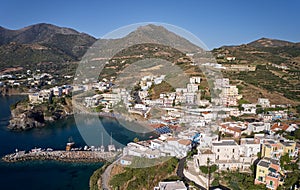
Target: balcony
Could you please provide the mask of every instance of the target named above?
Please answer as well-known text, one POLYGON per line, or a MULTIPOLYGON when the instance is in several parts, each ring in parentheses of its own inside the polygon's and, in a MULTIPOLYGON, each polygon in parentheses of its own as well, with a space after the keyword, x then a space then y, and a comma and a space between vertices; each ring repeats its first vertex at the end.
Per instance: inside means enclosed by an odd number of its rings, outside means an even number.
POLYGON ((270 186, 272 185, 268 184, 265 186, 270 189, 275 189, 274 185, 270 186))

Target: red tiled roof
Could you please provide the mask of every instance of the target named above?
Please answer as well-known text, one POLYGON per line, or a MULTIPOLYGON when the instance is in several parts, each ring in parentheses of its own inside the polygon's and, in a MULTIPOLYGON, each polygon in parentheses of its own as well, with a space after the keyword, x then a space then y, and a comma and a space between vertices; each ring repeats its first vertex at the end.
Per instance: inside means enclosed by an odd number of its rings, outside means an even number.
POLYGON ((191 141, 190 140, 182 139, 178 141, 180 144, 187 146, 191 144, 191 141))
POLYGON ((275 123, 271 128, 272 131, 284 130, 284 131, 288 129, 289 127, 289 125, 287 124, 281 124, 275 123))
POLYGON ((236 127, 228 127, 230 126, 221 125, 222 128, 230 130, 236 132, 241 133, 241 129, 240 129, 236 127))
POLYGON ((157 128, 159 128, 164 126, 166 125, 160 124, 151 124, 150 126, 156 129, 157 128))

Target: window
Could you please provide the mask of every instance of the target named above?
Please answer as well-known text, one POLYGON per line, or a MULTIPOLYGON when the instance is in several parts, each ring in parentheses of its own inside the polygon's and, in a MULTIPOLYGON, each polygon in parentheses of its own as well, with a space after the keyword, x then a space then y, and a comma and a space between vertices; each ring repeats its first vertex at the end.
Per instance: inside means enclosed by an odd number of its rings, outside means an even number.
POLYGON ((232 151, 234 154, 235 149, 233 149, 232 151))
POLYGON ((217 152, 220 152, 220 149, 217 149, 217 152))

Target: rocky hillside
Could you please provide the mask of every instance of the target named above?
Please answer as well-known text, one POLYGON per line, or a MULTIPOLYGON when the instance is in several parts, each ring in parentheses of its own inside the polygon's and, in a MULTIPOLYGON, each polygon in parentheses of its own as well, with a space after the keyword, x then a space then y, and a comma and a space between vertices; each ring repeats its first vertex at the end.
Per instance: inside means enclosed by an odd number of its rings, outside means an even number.
POLYGON ((15 104, 15 105, 11 106, 11 118, 8 127, 10 130, 19 131, 30 130, 28 129, 43 127, 47 122, 51 122, 65 117, 72 113, 71 99, 67 98, 60 98, 62 99, 57 99, 52 103, 47 103, 36 105, 32 105, 28 103, 28 100, 24 100, 15 104))
POLYGON ((293 105, 300 104, 300 43, 295 43, 279 40, 264 38, 259 39, 250 43, 236 46, 225 46, 212 50, 218 62, 228 67, 251 66, 256 66, 256 71, 240 71, 227 69, 224 73, 225 76, 230 78, 234 83, 239 84, 245 98, 252 102, 259 97, 265 97, 270 99, 272 103, 291 104, 293 105))
POLYGON ((300 43, 296 43, 279 40, 266 38, 262 38, 257 40, 250 43, 234 46, 223 46, 219 48, 214 49, 213 52, 217 58, 219 63, 226 63, 247 64, 268 64, 285 65, 292 70, 300 70, 300 43), (237 60, 229 61, 225 58, 229 57, 233 57, 231 56, 236 57, 237 60))

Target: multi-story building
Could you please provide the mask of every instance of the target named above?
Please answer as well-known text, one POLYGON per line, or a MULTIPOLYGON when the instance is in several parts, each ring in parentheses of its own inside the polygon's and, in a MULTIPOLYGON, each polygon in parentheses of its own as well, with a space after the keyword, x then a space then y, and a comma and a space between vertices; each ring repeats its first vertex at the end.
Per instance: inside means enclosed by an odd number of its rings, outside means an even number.
POLYGON ((255 141, 255 139, 253 138, 241 138, 240 143, 240 155, 246 157, 256 157, 259 152, 260 152, 261 146, 259 142, 255 141))
POLYGON ((217 89, 220 89, 224 87, 229 86, 229 79, 227 78, 223 78, 219 79, 216 79, 214 83, 214 87, 217 89))
POLYGON ((198 84, 187 84, 187 91, 193 93, 198 91, 199 89, 198 84))
POLYGON ((227 97, 230 96, 236 96, 240 95, 238 93, 238 88, 234 85, 228 85, 230 86, 223 87, 222 90, 222 95, 227 97))
POLYGON ((199 84, 201 81, 201 77, 197 77, 195 76, 190 78, 190 83, 193 84, 199 84))
POLYGON ((254 123, 249 123, 248 125, 248 129, 246 129, 252 132, 256 133, 264 131, 269 131, 270 129, 270 123, 262 122, 252 122, 254 123))
POLYGON ((278 186, 283 184, 283 181, 281 169, 279 162, 279 161, 273 159, 265 158, 259 161, 256 168, 255 182, 253 183, 258 184, 266 184, 266 187, 270 189, 275 190, 279 187, 278 186))
POLYGON ((194 156, 194 166, 196 171, 199 171, 199 166, 206 165, 207 165, 208 158, 210 162, 209 164, 215 164, 218 166, 219 170, 236 170, 238 169, 245 170, 249 169, 251 164, 256 158, 255 156, 251 156, 254 154, 253 151, 248 150, 240 150, 246 146, 241 146, 237 144, 234 140, 221 140, 223 141, 212 142, 212 146, 209 148, 203 148, 199 146, 198 149, 198 154, 194 156), (240 152, 244 152, 243 153, 247 152, 250 156, 248 157, 240 154, 240 152))
POLYGON ((263 157, 275 159, 279 159, 281 155, 280 148, 281 150, 281 148, 280 144, 273 140, 269 139, 265 140, 264 139, 262 143, 261 156, 263 157))
POLYGON ((238 160, 240 156, 239 153, 239 147, 237 143, 233 140, 224 140, 217 142, 213 142, 212 145, 212 153, 213 151, 216 155, 216 160, 234 160, 238 160))
POLYGON ((257 104, 258 105, 259 105, 263 108, 270 107, 270 103, 269 99, 263 98, 259 98, 257 104))
POLYGON ((224 125, 220 125, 222 126, 219 126, 219 131, 223 134, 227 134, 231 135, 235 138, 239 138, 241 136, 241 132, 242 132, 240 128, 234 127, 224 125))
POLYGON ((287 154, 292 157, 293 157, 297 156, 298 152, 298 150, 296 147, 296 142, 292 141, 282 141, 278 142, 273 140, 264 140, 262 144, 261 155, 263 157, 275 159, 280 159, 280 157, 286 154, 287 154))

